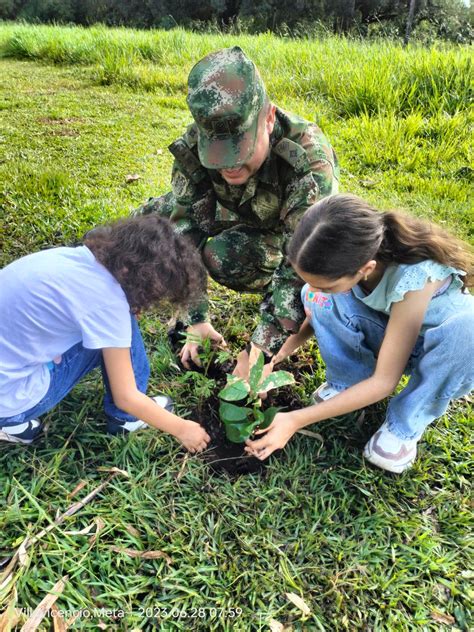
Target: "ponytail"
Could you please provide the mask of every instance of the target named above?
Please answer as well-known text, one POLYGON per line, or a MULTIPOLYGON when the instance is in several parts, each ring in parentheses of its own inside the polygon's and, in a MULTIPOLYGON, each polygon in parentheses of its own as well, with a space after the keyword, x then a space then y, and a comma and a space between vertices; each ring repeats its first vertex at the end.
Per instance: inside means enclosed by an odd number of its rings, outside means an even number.
POLYGON ((434 224, 397 212, 381 213, 360 198, 346 193, 325 198, 307 210, 298 224, 288 247, 288 259, 304 272, 336 280, 344 276, 354 276, 367 261, 374 259, 386 265, 397 263, 413 264, 429 259, 464 271, 467 275, 462 279, 465 286, 470 286, 473 272, 473 256, 469 246, 434 224))
POLYGON ((472 282, 473 264, 473 257, 468 245, 459 240, 436 225, 398 212, 386 212, 381 215, 384 228, 384 236, 380 247, 375 258, 385 264, 396 263, 414 264, 424 260, 430 259, 466 272, 466 276, 463 280, 465 286, 470 286, 472 282))

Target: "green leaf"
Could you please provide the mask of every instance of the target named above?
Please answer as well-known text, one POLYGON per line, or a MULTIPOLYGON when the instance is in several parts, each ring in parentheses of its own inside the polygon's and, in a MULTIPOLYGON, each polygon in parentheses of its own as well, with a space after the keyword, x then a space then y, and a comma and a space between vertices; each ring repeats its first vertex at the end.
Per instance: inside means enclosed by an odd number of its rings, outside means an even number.
POLYGON ((262 383, 259 387, 259 392, 267 392, 273 389, 283 386, 296 383, 294 377, 291 373, 284 371, 276 371, 268 376, 262 383))
POLYGON ((244 399, 250 391, 250 385, 242 379, 234 376, 228 376, 227 381, 227 385, 220 391, 219 396, 222 399, 228 401, 238 401, 244 399))
POLYGON ((264 357, 263 353, 259 350, 257 357, 257 359, 250 370, 249 379, 250 390, 254 393, 260 392, 259 386, 261 381, 264 365, 264 357))
POLYGON ((224 424, 230 423, 241 422, 245 421, 251 411, 250 409, 243 407, 237 406, 233 404, 225 402, 221 402, 219 409, 220 418, 224 424))
POLYGON ((264 422, 260 424, 260 429, 264 429, 270 426, 273 421, 273 420, 276 415, 281 409, 280 407, 270 407, 264 411, 264 422))
POLYGON ((252 432, 256 425, 255 422, 245 424, 225 424, 225 429, 227 438, 232 442, 237 443, 242 443, 251 436, 252 432))

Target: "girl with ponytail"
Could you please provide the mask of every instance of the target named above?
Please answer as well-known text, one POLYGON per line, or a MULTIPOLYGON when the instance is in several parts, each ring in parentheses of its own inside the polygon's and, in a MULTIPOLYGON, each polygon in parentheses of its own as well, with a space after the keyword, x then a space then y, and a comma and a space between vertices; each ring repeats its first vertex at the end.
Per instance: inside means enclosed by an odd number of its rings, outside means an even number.
POLYGON ((305 409, 278 414, 262 438, 248 442, 247 451, 262 459, 285 445, 294 432, 306 425, 351 412, 386 398, 394 391, 404 373, 410 375, 408 385, 389 402, 384 423, 365 445, 364 457, 370 462, 386 470, 399 473, 410 467, 416 458, 417 444, 428 424, 445 413, 450 401, 465 395, 474 388, 474 298, 469 292, 473 259, 469 247, 434 225, 396 212, 380 213, 363 200, 351 195, 336 195, 322 200, 307 210, 297 227, 289 245, 288 256, 295 270, 306 283, 301 293, 307 317, 299 332, 288 339, 275 358, 275 364, 288 356, 313 334, 317 339, 321 355, 326 365, 326 382, 319 387, 314 395, 315 405, 305 409))

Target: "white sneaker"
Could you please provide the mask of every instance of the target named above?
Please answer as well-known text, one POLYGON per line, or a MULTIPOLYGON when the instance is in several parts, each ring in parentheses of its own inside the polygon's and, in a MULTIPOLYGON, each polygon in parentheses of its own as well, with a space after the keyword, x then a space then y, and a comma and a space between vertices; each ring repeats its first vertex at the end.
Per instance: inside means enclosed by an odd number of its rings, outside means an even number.
MULTIPOLYGON (((134 421, 123 421, 109 417, 107 423, 107 432, 114 435, 134 432, 138 430, 150 428, 150 425, 143 421, 138 419, 134 421)), ((151 398, 161 407, 170 412, 173 412, 173 400, 169 397, 163 394, 151 397, 151 398)))
POLYGON ((0 441, 23 444, 27 445, 32 443, 42 431, 42 423, 38 420, 34 419, 29 421, 20 423, 21 424, 0 427, 0 441))
POLYGON ((337 395, 341 391, 338 391, 334 388, 330 386, 327 382, 322 383, 312 394, 311 398, 314 403, 320 403, 329 399, 337 395))
POLYGON ((385 470, 395 473, 401 473, 411 467, 416 458, 417 452, 417 445, 418 439, 406 440, 401 439, 391 432, 388 428, 387 422, 385 422, 366 444, 363 453, 364 458, 371 463, 385 470))

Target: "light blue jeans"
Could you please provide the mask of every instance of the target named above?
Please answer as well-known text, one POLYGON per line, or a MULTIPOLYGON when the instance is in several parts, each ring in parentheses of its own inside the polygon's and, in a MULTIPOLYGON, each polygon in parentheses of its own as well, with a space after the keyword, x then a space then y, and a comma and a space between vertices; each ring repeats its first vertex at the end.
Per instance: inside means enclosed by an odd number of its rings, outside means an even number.
MULTIPOLYGON (((62 400, 83 377, 97 367, 101 367, 105 387, 104 404, 105 412, 108 418, 108 429, 110 433, 120 428, 120 422, 134 421, 137 419, 115 406, 110 388, 109 381, 103 363, 101 349, 88 349, 83 347, 82 343, 78 343, 63 354, 58 364, 50 363, 50 385, 48 391, 41 401, 28 410, 9 418, 0 418, 0 424, 8 433, 8 426, 20 424, 37 418, 50 410, 62 400)), ((150 371, 149 364, 138 324, 136 318, 131 316, 132 330, 131 359, 137 387, 141 392, 146 393, 150 371)))
MULTIPOLYGON (((457 311, 438 326, 428 329, 424 336, 419 335, 405 370, 410 377, 408 384, 402 391, 390 400, 386 413, 389 430, 401 439, 412 439, 420 437, 427 426, 434 420, 444 414, 451 400, 456 399, 470 392, 474 387, 474 317, 471 303, 466 300, 466 309, 457 311)), ((321 356, 326 365, 326 380, 335 389, 341 391, 373 375, 389 317, 368 307, 354 296, 353 292, 334 294, 316 294, 310 302, 307 297, 308 286, 304 286, 302 293, 306 312, 314 329, 321 356)))

